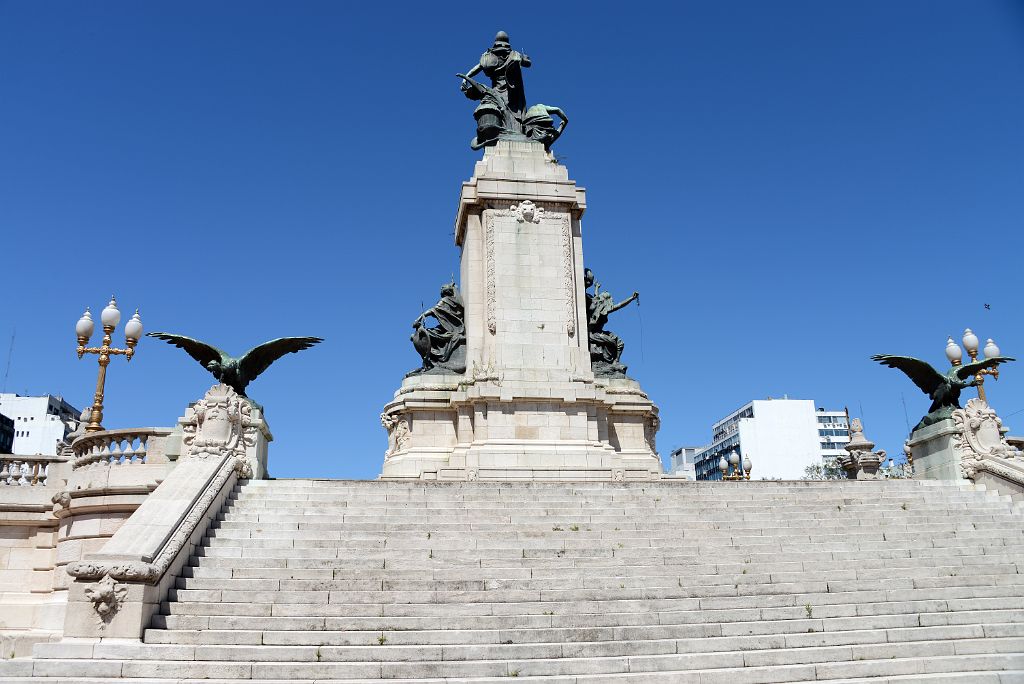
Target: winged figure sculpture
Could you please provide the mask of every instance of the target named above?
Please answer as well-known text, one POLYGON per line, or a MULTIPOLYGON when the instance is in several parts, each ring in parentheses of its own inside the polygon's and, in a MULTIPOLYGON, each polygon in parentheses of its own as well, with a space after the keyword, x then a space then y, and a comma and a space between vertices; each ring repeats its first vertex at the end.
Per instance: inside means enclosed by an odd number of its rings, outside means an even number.
POLYGON ((962 365, 953 366, 944 374, 932 367, 929 363, 912 357, 888 355, 875 355, 870 358, 888 367, 901 370, 925 393, 933 400, 929 411, 914 428, 914 430, 940 421, 951 416, 953 410, 961 408, 959 401, 961 392, 965 387, 977 386, 976 375, 981 371, 1015 359, 1010 357, 996 356, 975 361, 962 365))
POLYGON ((266 342, 250 350, 239 358, 232 357, 222 350, 199 340, 180 335, 163 332, 151 332, 146 335, 163 340, 185 350, 188 354, 205 368, 220 382, 233 388, 240 395, 246 398, 245 387, 266 370, 272 363, 288 353, 293 353, 310 348, 324 340, 318 337, 285 337, 266 342))

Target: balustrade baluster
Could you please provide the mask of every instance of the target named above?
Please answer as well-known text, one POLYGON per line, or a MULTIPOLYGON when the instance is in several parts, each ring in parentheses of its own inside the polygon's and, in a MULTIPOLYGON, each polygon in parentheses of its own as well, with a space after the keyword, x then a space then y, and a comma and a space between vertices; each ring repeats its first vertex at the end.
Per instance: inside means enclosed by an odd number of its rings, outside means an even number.
POLYGON ((135 435, 130 434, 125 437, 124 458, 124 463, 129 464, 137 462, 137 453, 135 445, 135 435))
POLYGON ((6 484, 10 484, 9 480, 10 478, 9 462, 6 458, 2 461, 0 461, 2 464, 2 469, 0 469, 0 483, 6 484))

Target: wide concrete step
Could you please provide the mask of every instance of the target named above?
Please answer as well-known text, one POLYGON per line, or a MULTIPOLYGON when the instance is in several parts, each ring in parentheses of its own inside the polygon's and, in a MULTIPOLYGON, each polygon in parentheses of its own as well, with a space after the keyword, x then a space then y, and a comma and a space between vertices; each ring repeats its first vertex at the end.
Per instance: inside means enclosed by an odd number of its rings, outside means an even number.
MULTIPOLYGON (((655 645, 637 647, 669 652, 667 644, 676 642, 676 653, 747 650, 774 648, 906 642, 947 639, 1024 637, 1024 621, 1016 622, 979 624, 975 623, 921 627, 849 630, 783 631, 775 634, 727 635, 714 623, 633 627, 496 628, 492 629, 457 629, 391 630, 387 629, 341 630, 147 630, 144 641, 148 644, 170 644, 179 645, 378 646, 383 635, 386 644, 414 646, 510 645, 549 644, 650 643, 655 645)), ((52 645, 36 649, 37 656, 67 657, 67 651, 52 645)))
MULTIPOLYGON (((870 615, 832 618, 802 618, 794 616, 773 620, 751 615, 733 614, 715 622, 712 616, 695 616, 689 612, 674 614, 666 612, 653 616, 630 613, 579 614, 563 616, 538 615, 463 617, 440 620, 453 631, 547 629, 616 628, 623 634, 645 634, 647 639, 672 632, 666 626, 681 627, 675 634, 680 639, 702 631, 692 626, 718 625, 711 630, 719 636, 766 635, 873 629, 889 629, 1016 622, 1021 620, 1019 608, 969 611, 870 615)), ((391 633, 402 631, 438 631, 439 618, 312 617, 308 616, 285 617, 203 616, 168 615, 154 619, 154 627, 178 630, 211 630, 328 632, 355 631, 391 633)))
MULTIPOLYGON (((177 589, 234 592, 301 591, 320 592, 327 591, 480 590, 509 589, 600 589, 732 585, 784 585, 805 582, 811 588, 823 575, 816 571, 776 572, 699 572, 682 574, 675 568, 660 566, 641 566, 627 570, 593 568, 535 573, 525 569, 519 570, 527 576, 515 577, 514 573, 491 569, 472 568, 468 571, 436 572, 432 578, 412 570, 376 569, 343 574, 333 579, 263 579, 182 577, 177 580, 177 589)), ((924 566, 901 569, 901 578, 891 580, 890 588, 914 588, 914 581, 944 577, 960 577, 964 566, 924 566)), ((829 587, 844 583, 869 582, 872 587, 877 583, 877 570, 836 569, 827 574, 829 587)), ((982 571, 984 577, 999 575, 1019 575, 1024 564, 1005 563, 974 567, 974 572, 982 571)))
MULTIPOLYGON (((1021 645, 1014 639, 983 639, 914 643, 915 653, 908 656, 905 644, 831 647, 713 653, 594 657, 574 657, 462 661, 416 661, 344 662, 323 659, 311 662, 158 660, 42 659, 0 662, 0 676, 89 677, 116 679, 122 677, 147 677, 159 680, 199 678, 303 680, 401 678, 405 679, 556 676, 575 675, 575 682, 588 675, 611 674, 621 678, 623 673, 644 674, 643 681, 678 681, 705 684, 736 684, 740 682, 789 682, 898 675, 1024 669, 1024 656, 1020 652, 1021 645), (657 680, 649 674, 661 674, 657 680)), ((381 645, 377 651, 383 654, 392 649, 381 645)))

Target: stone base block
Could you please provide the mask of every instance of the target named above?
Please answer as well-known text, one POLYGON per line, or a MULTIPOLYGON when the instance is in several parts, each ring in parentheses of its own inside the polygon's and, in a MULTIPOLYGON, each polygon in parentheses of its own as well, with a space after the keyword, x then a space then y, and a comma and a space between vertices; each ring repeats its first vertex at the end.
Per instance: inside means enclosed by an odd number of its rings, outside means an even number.
POLYGON ((661 476, 661 464, 653 443, 658 424, 657 409, 632 379, 538 383, 484 379, 474 382, 462 376, 434 376, 431 383, 421 378, 408 378, 382 415, 382 423, 388 431, 389 441, 381 479, 465 480, 651 480, 661 476))
POLYGON ((952 481, 963 479, 960 464, 960 455, 954 450, 953 443, 954 436, 959 434, 960 430, 951 418, 915 430, 906 444, 913 456, 913 469, 915 479, 931 479, 952 481))

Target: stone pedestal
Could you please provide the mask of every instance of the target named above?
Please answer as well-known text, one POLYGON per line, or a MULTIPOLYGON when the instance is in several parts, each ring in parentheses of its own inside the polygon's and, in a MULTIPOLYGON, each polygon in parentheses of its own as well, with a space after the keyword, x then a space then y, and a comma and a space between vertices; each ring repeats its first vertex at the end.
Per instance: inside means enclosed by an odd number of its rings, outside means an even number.
POLYGON ((947 419, 918 429, 911 433, 907 446, 913 457, 914 479, 961 480, 962 476, 960 468, 960 456, 954 448, 954 439, 960 434, 960 430, 952 419, 947 419))
POLYGON ((503 141, 486 150, 471 180, 463 184, 455 228, 456 243, 461 249, 461 288, 466 310, 467 373, 420 375, 407 378, 381 416, 390 437, 382 474, 382 478, 451 479, 647 479, 659 477, 662 470, 653 440, 658 427, 658 411, 634 379, 596 378, 591 370, 584 289, 581 219, 586 207, 585 194, 540 143, 503 141))

